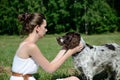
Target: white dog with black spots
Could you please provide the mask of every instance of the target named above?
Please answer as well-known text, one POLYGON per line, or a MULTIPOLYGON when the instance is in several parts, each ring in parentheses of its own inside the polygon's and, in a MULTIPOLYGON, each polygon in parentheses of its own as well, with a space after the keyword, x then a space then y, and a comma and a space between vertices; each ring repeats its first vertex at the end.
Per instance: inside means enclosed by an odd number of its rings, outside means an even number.
MULTIPOLYGON (((120 78, 120 46, 118 44, 114 43, 109 43, 99 46, 92 45, 94 46, 92 46, 86 43, 80 35, 79 33, 74 32, 70 32, 65 35, 61 37, 57 38, 58 44, 60 44, 62 46, 66 46, 67 49, 71 48, 71 46, 75 46, 74 43, 79 43, 78 42, 78 41, 82 43, 83 45, 83 49, 79 52, 73 55, 72 56, 74 63, 75 68, 76 68, 81 71, 81 73, 85 75, 86 76, 81 79, 92 80, 93 80, 94 76, 102 72, 102 71, 106 71, 108 75, 108 80, 119 80, 120 78), (78 38, 78 40, 75 39, 78 38), (67 47, 68 46, 70 47, 67 47)), ((79 44, 75 45, 77 46, 79 44)), ((98 79, 101 80, 103 79, 98 79)))

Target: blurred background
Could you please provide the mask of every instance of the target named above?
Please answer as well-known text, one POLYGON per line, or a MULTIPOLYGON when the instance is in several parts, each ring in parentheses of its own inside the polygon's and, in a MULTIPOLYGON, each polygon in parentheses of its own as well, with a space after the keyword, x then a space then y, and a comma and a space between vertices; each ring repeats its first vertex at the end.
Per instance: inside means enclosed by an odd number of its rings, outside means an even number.
POLYGON ((0 0, 0 35, 5 34, 11 35, 16 34, 14 35, 19 35, 20 29, 21 29, 21 25, 19 23, 17 18, 19 14, 27 13, 31 13, 38 12, 45 14, 45 17, 46 15, 48 26, 47 24, 48 31, 49 29, 48 34, 61 33, 71 31, 76 31, 85 34, 97 34, 109 32, 120 32, 120 0, 0 0))

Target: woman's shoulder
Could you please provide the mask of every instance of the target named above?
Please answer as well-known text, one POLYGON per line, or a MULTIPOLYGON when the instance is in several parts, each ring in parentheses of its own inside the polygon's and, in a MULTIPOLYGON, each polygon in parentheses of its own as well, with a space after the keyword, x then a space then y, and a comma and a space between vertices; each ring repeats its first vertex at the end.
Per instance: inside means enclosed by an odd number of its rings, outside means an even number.
POLYGON ((27 42, 21 42, 19 47, 17 51, 18 54, 24 54, 24 56, 26 52, 28 56, 29 54, 30 56, 30 52, 31 54, 34 50, 38 50, 39 49, 35 43, 27 42))
POLYGON ((22 42, 20 43, 20 47, 21 47, 34 48, 38 46, 34 43, 30 42, 22 42))

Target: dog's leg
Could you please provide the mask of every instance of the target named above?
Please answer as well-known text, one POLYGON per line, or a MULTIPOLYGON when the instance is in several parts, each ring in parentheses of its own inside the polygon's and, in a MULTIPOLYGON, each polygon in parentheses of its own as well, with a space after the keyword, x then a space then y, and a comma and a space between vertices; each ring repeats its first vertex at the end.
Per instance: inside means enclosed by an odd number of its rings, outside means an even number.
POLYGON ((109 80, 116 80, 115 77, 116 79, 115 75, 116 77, 116 73, 117 72, 113 71, 109 73, 111 74, 110 75, 109 80))
POLYGON ((83 70, 80 66, 78 69, 80 73, 80 80, 87 80, 87 78, 83 71, 83 70))
POLYGON ((119 71, 116 75, 116 80, 120 80, 120 73, 119 71))

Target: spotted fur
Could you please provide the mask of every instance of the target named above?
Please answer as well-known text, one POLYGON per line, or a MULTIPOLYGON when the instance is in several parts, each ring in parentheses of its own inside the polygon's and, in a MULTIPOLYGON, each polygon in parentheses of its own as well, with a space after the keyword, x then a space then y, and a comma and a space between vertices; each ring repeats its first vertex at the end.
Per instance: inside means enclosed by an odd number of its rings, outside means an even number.
MULTIPOLYGON (((103 71, 107 72, 108 77, 106 77, 110 80, 119 80, 120 78, 120 46, 118 44, 114 43, 109 43, 102 45, 98 46, 92 45, 90 45, 86 43, 85 42, 82 38, 79 33, 71 32, 61 37, 57 38, 58 44, 60 44, 62 46, 66 47, 68 49, 73 48, 79 44, 81 42, 83 45, 84 46, 82 50, 79 52, 73 55, 72 56, 74 63, 75 68, 76 68, 82 72, 86 77, 85 79, 85 77, 82 79, 91 80, 95 80, 96 76, 95 78, 95 76, 103 72, 103 71), (69 40, 69 36, 70 38, 72 40, 69 40), (77 43, 78 44, 73 44, 73 43, 77 43), (73 36, 78 35, 75 37, 73 36), (74 47, 71 46, 74 45, 74 47), (72 35, 72 39, 71 37, 72 35), (77 41, 74 41, 75 40, 77 41)), ((96 79, 97 80, 104 80, 102 79, 96 79)))

